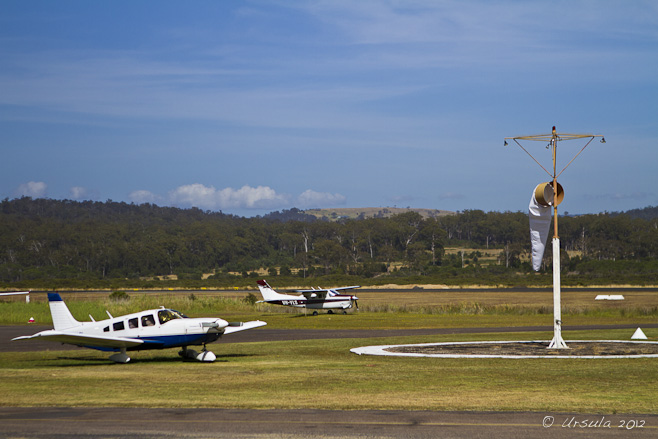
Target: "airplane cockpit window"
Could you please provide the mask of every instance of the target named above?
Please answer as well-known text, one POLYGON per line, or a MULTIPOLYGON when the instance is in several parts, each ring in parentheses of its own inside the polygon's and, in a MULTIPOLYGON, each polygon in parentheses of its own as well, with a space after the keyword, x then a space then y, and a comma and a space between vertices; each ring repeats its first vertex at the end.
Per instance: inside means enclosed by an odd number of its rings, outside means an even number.
POLYGON ((142 326, 145 327, 150 326, 154 326, 155 324, 155 320, 153 315, 149 314, 150 315, 145 315, 141 317, 142 326))
POLYGON ((133 329, 138 327, 138 318, 133 318, 128 320, 128 325, 130 329, 133 329))
POLYGON ((168 309, 163 309, 158 311, 158 318, 161 324, 163 324, 171 320, 183 318, 185 317, 180 313, 174 310, 168 309))
POLYGON ((114 323, 113 326, 114 331, 118 331, 126 329, 123 321, 119 321, 114 323))

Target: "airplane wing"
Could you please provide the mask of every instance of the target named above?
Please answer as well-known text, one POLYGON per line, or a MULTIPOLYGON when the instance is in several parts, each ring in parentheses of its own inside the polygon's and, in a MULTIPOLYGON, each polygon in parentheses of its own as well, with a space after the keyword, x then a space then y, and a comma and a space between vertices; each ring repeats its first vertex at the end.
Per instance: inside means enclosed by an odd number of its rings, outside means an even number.
POLYGON ((360 288, 360 286, 349 286, 347 287, 341 287, 326 289, 297 290, 293 291, 303 294, 307 299, 325 299, 328 293, 337 292, 343 290, 348 290, 353 289, 360 288))
POLYGON ((251 321, 247 322, 231 322, 228 326, 224 328, 224 334, 227 334, 246 330, 267 325, 267 323, 262 321, 251 321))
POLYGON ((343 290, 356 289, 361 287, 359 286, 348 286, 346 287, 342 287, 332 288, 332 290, 336 291, 343 290))
POLYGON ((80 346, 92 347, 115 348, 126 348, 138 346, 144 343, 144 340, 131 338, 103 336, 97 335, 93 336, 54 330, 46 330, 30 336, 24 336, 13 338, 12 341, 17 340, 42 339, 46 341, 58 342, 80 346))

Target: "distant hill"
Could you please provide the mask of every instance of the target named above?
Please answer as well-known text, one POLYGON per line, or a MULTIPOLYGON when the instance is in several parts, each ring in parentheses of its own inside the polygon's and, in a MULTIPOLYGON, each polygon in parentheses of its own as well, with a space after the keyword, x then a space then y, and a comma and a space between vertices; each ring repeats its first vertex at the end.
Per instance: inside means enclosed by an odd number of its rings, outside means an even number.
POLYGON ((640 218, 641 219, 650 220, 658 218, 658 206, 650 206, 640 209, 634 209, 619 213, 620 212, 613 212, 609 215, 616 216, 622 214, 628 215, 631 219, 636 219, 640 218))
POLYGON ((441 216, 454 215, 456 212, 434 209, 410 208, 384 207, 377 207, 375 208, 344 208, 322 209, 309 209, 304 211, 305 214, 314 216, 319 219, 325 219, 333 221, 340 219, 355 219, 378 218, 387 218, 396 215, 408 212, 417 212, 425 218, 433 218, 441 216))

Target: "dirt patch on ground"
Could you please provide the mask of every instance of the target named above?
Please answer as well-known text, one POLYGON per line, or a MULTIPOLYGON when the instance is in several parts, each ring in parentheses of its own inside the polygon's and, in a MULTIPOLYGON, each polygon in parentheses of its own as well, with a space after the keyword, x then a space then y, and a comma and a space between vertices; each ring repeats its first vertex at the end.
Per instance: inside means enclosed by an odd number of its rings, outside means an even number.
POLYGON ((549 342, 539 341, 535 342, 486 343, 464 344, 439 344, 433 345, 399 346, 387 348, 386 351, 393 353, 402 353, 430 355, 458 355, 531 356, 609 356, 632 355, 658 355, 658 343, 640 343, 597 341, 591 342, 567 341, 568 349, 548 349, 549 342))

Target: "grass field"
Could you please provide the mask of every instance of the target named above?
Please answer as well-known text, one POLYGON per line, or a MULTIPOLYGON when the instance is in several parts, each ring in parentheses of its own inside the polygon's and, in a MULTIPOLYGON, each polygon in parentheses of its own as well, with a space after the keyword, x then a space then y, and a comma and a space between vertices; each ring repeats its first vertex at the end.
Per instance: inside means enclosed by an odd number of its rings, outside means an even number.
MULTIPOLYGON (((0 399, 1 406, 111 406, 168 407, 277 408, 448 410, 555 411, 597 413, 657 413, 656 359, 598 360, 577 360, 535 359, 529 360, 404 358, 359 356, 349 352, 349 348, 372 344, 470 340, 550 338, 551 333, 533 334, 412 337, 397 337, 385 339, 320 340, 213 345, 218 358, 215 363, 182 362, 173 350, 134 353, 134 363, 123 365, 109 363, 105 354, 87 350, 0 354, 0 379, 3 389, 0 399)), ((568 335, 579 338, 628 337, 624 331, 613 334, 587 331, 568 335)), ((648 335, 655 339, 656 332, 648 330, 648 335)))
MULTIPOLYGON (((124 365, 109 363, 107 354, 90 350, 57 351, 56 343, 49 352, 0 353, 0 406, 91 406, 351 409, 558 411, 578 413, 658 413, 658 370, 656 359, 528 359, 524 360, 411 358, 360 356, 348 352, 351 348, 365 345, 483 340, 550 340, 552 332, 446 335, 357 339, 340 339, 213 344, 211 349, 218 355, 216 363, 181 362, 175 350, 135 352, 131 363, 124 365)), ((483 327, 551 324, 551 293, 394 293, 359 293, 361 312, 344 315, 305 316, 288 312, 288 308, 245 304, 244 293, 195 293, 195 300, 188 293, 136 294, 126 303, 109 302, 106 294, 62 294, 77 318, 82 319, 89 313, 101 319, 106 307, 116 316, 135 308, 162 305, 174 307, 190 315, 216 315, 234 320, 260 318, 274 328, 362 328, 483 327)), ((563 314, 565 325, 625 323, 629 324, 656 323, 656 293, 628 293, 625 303, 594 303, 595 291, 564 296, 565 308, 572 311, 563 314)), ((564 339, 629 339, 633 331, 625 330, 564 331, 564 339)), ((47 306, 44 299, 38 298, 27 304, 23 301, 0 302, 0 312, 25 316, 47 306)), ((645 332, 651 341, 658 339, 657 328, 646 328, 645 332)))
MULTIPOLYGON (((114 316, 162 306, 177 309, 191 317, 218 316, 234 321, 260 319, 278 328, 297 329, 330 327, 338 324, 343 329, 387 329, 406 328, 506 326, 509 321, 513 326, 552 325, 553 300, 551 291, 465 291, 451 290, 439 291, 405 290, 401 291, 357 291, 360 311, 352 310, 347 316, 335 315, 304 318, 304 310, 265 304, 251 305, 244 300, 251 292, 243 291, 219 292, 215 291, 157 292, 152 293, 129 292, 130 301, 111 301, 107 292, 78 292, 61 294, 75 317, 81 320, 89 320, 89 314, 98 320, 107 318, 106 309, 114 316)), ((562 312, 564 325, 658 322, 658 293, 650 291, 625 292, 625 301, 594 301, 597 294, 620 294, 615 289, 562 292, 562 312)), ((45 293, 34 293, 28 305, 21 296, 10 296, 0 301, 0 324, 26 324, 30 317, 43 324, 52 324, 45 293)))

